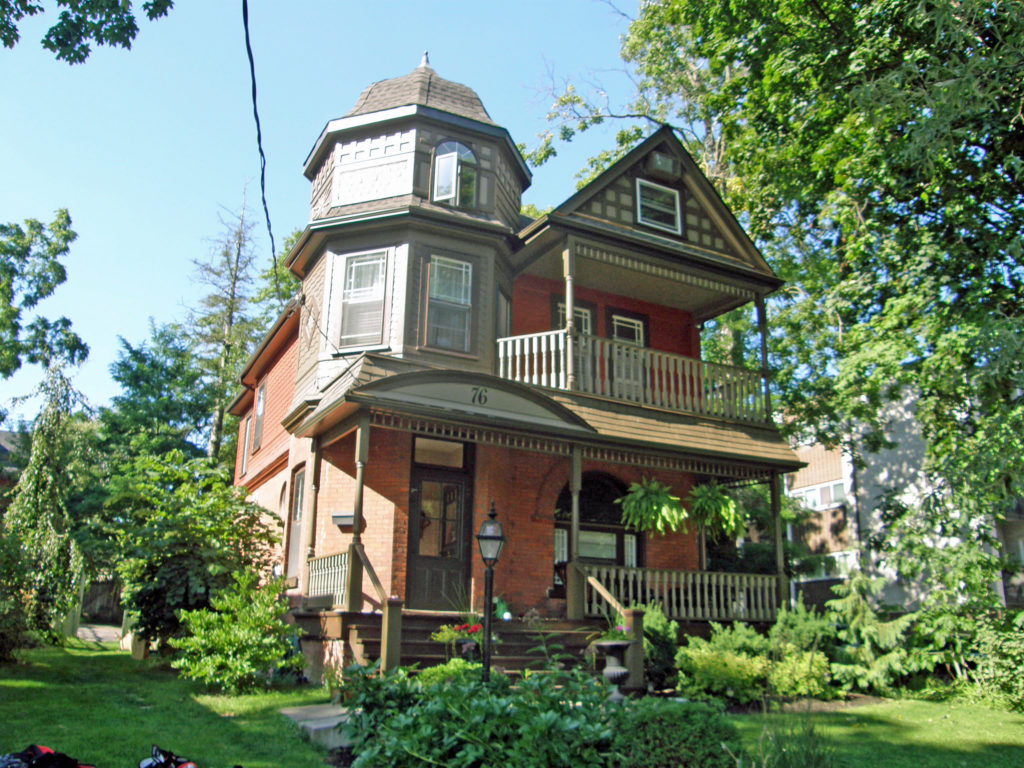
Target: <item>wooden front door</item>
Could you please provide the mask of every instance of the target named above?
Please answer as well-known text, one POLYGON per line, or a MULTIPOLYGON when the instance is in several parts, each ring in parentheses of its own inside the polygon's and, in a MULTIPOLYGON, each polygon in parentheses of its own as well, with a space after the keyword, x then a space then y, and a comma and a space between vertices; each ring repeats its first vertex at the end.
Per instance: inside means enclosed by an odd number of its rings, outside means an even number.
POLYGON ((468 604, 471 548, 472 505, 470 481, 465 475, 434 470, 418 470, 413 477, 410 502, 408 574, 407 593, 408 607, 416 609, 443 610, 464 610, 468 604))

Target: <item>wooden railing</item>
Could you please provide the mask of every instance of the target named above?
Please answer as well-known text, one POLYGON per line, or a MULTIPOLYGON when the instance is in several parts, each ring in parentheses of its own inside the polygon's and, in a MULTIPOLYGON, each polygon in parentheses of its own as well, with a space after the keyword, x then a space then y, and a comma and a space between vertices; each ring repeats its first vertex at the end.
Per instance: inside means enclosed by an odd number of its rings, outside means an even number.
MULTIPOLYGON (((762 377, 759 373, 741 368, 707 363, 696 359, 583 334, 576 334, 572 345, 574 358, 575 390, 661 408, 751 422, 763 422, 767 420, 762 377)), ((538 386, 569 389, 566 360, 570 347, 568 336, 564 329, 548 332, 498 339, 498 372, 500 377, 538 386)))
POLYGON ((311 602, 326 602, 330 598, 330 607, 341 606, 345 605, 346 585, 348 580, 349 560, 348 551, 335 554, 308 559, 307 566, 309 570, 307 585, 307 600, 311 602))
POLYGON ((603 616, 610 600, 601 592, 607 592, 619 606, 628 606, 637 603, 660 602, 668 618, 689 621, 774 621, 778 604, 776 576, 698 571, 679 571, 609 566, 583 565, 581 569, 586 580, 584 599, 584 614, 589 617, 603 616))

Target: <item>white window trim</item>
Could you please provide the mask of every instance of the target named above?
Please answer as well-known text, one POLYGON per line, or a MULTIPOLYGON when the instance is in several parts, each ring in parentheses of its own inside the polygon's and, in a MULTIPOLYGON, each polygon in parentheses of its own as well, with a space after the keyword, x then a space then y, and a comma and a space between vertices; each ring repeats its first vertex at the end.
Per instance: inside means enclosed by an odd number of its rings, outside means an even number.
POLYGON ((473 277, 474 263, 469 260, 435 254, 431 254, 428 260, 428 282, 426 294, 426 316, 424 345, 428 349, 463 355, 473 354, 473 333, 475 306, 473 277), (434 301, 441 305, 465 310, 467 315, 465 347, 461 349, 437 345, 431 342, 431 328, 432 318, 431 305, 434 301), (437 284, 435 264, 459 268, 469 276, 464 292, 465 296, 452 298, 433 295, 437 284))
POLYGON ((636 178, 636 217, 639 224, 678 235, 682 235, 680 199, 678 190, 651 182, 645 179, 636 178), (674 199, 675 226, 671 227, 661 223, 647 220, 643 217, 643 207, 641 201, 641 186, 645 186, 671 193, 674 199))
POLYGON ((246 473, 248 468, 248 461, 250 449, 250 440, 253 418, 252 414, 246 416, 244 423, 242 446, 241 465, 239 474, 243 477, 246 473))
POLYGON ((358 351, 386 349, 390 347, 390 303, 393 299, 392 295, 394 278, 395 248, 377 248, 353 252, 328 252, 324 290, 323 317, 316 318, 321 333, 320 358, 326 360, 340 353, 347 354, 358 351), (384 254, 383 299, 380 340, 374 343, 346 345, 341 344, 343 302, 345 297, 348 260, 374 255, 384 254))

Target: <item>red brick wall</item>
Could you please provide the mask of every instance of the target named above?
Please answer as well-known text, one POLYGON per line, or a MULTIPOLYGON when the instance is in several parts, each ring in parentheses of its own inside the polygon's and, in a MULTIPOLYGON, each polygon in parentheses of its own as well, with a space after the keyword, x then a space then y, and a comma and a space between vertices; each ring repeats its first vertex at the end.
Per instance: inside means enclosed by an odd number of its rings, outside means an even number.
MULTIPOLYGON (((596 304, 593 332, 596 336, 608 338, 612 335, 607 325, 606 311, 608 307, 644 315, 649 318, 649 345, 652 349, 699 358, 699 333, 689 312, 648 303, 628 297, 614 295, 577 286, 573 288, 575 300, 596 304)), ((565 283, 523 274, 514 282, 512 306, 512 335, 521 335, 552 330, 551 296, 555 296, 564 301, 565 283)))
POLYGON ((270 363, 266 372, 257 385, 257 390, 265 381, 266 387, 261 442, 259 449, 249 455, 248 464, 245 475, 241 476, 242 449, 249 450, 243 439, 246 418, 254 413, 255 399, 247 412, 241 416, 239 423, 238 450, 236 457, 235 484, 246 486, 249 491, 254 491, 253 479, 289 452, 291 436, 280 424, 289 409, 293 398, 296 367, 297 344, 294 336, 270 363))
MULTIPOLYGON (((495 571, 495 594, 503 597, 517 616, 534 607, 544 615, 564 615, 565 600, 549 600, 547 591, 552 585, 554 550, 553 538, 555 502, 569 478, 569 458, 478 444, 475 450, 476 460, 472 500, 474 536, 485 518, 492 499, 507 539, 495 571)), ((385 591, 405 598, 408 539, 408 512, 412 434, 375 428, 371 433, 369 459, 365 471, 363 543, 385 591)), ((347 550, 352 532, 339 530, 331 521, 331 513, 352 512, 355 484, 355 437, 350 435, 325 449, 318 505, 316 556, 347 550)), ((697 569, 696 535, 679 533, 666 536, 644 536, 644 565, 654 568, 697 569)), ((635 467, 584 461, 583 471, 605 471, 627 484, 640 480, 643 473, 635 467)), ((478 609, 482 607, 484 568, 474 539, 472 546, 471 600, 478 609)), ((692 481, 688 475, 658 472, 658 479, 671 485, 676 493, 686 495, 692 481)), ((367 600, 375 604, 377 599, 367 579, 364 590, 367 600)))

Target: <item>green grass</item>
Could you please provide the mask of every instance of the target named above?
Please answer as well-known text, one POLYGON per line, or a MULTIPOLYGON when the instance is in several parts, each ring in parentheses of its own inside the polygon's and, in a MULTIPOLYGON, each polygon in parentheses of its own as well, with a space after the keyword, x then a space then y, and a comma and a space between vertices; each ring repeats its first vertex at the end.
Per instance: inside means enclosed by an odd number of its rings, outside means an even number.
MULTIPOLYGON (((990 709, 978 704, 935 702, 903 699, 827 712, 812 712, 813 722, 836 749, 845 765, 856 768, 1024 768, 1024 716, 990 709)), ((765 724, 765 715, 732 716, 748 749, 753 748, 765 724)), ((794 722, 808 715, 799 713, 767 715, 768 720, 784 723, 794 722)))
POLYGON ((236 697, 203 694, 198 686, 178 678, 175 672, 149 662, 141 663, 113 647, 75 641, 66 648, 42 648, 21 652, 18 665, 0 667, 0 754, 20 750, 32 743, 43 744, 101 768, 133 768, 148 755, 154 743, 193 760, 201 768, 228 768, 237 764, 249 768, 323 768, 324 752, 306 741, 294 724, 278 713, 282 707, 326 702, 329 698, 323 688, 294 688, 236 697))

